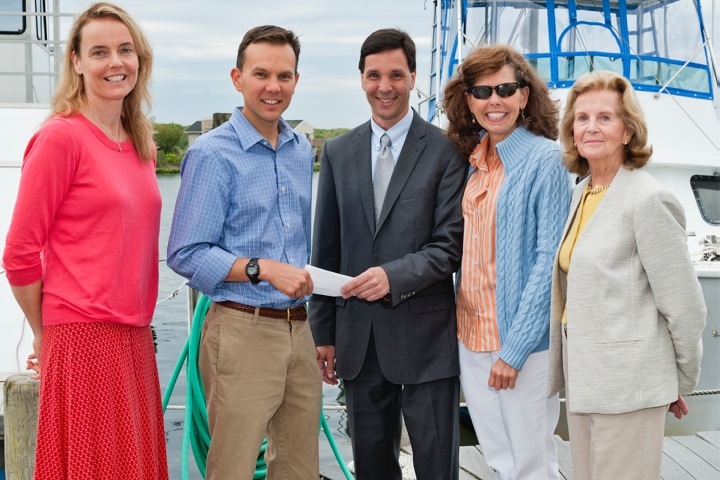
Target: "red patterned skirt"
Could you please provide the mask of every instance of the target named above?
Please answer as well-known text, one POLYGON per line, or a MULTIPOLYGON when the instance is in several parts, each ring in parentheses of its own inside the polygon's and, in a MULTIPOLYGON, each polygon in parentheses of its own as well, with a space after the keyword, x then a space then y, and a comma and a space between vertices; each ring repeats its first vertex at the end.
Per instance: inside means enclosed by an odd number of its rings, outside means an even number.
POLYGON ((150 327, 140 328, 108 323, 73 323, 43 327, 43 339, 40 365, 41 374, 35 480, 126 480, 166 480, 168 475, 165 437, 157 366, 150 327))

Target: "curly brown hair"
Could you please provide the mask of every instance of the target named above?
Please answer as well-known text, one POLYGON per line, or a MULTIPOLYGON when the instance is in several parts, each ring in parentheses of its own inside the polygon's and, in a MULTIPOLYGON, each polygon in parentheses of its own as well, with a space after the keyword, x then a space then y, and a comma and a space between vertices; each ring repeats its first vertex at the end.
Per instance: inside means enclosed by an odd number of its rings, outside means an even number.
POLYGON ((516 81, 529 89, 528 101, 522 114, 518 116, 517 124, 538 135, 554 140, 558 139, 558 127, 559 109, 556 101, 551 99, 547 85, 538 75, 534 69, 521 54, 508 45, 497 44, 478 47, 467 56, 458 69, 457 74, 450 79, 444 91, 443 107, 449 121, 447 133, 463 157, 469 157, 478 143, 478 135, 484 129, 478 124, 473 122, 473 116, 467 104, 467 93, 481 77, 500 71, 506 65, 512 66, 516 81))
POLYGON ((564 148, 563 158, 566 166, 570 172, 583 176, 589 174, 589 165, 587 159, 581 156, 574 142, 574 127, 575 104, 577 99, 580 95, 588 92, 605 90, 619 93, 618 114, 624 124, 633 134, 628 143, 624 148, 625 157, 622 164, 629 169, 641 168, 646 165, 652 153, 652 147, 647 145, 647 128, 642 109, 634 89, 627 79, 614 72, 608 71, 595 71, 581 75, 569 91, 565 108, 560 127, 560 141, 564 148))

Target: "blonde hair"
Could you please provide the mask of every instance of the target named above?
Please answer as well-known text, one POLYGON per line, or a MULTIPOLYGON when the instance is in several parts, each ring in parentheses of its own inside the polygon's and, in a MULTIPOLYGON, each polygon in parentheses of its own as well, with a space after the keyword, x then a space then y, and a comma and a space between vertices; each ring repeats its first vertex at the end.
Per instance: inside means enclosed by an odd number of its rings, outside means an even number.
POLYGON ((99 19, 112 19, 123 23, 130 31, 139 61, 138 78, 135 86, 123 101, 121 120, 123 126, 140 157, 144 160, 154 160, 156 152, 153 136, 153 126, 144 111, 149 111, 151 100, 149 85, 153 61, 153 53, 149 42, 139 26, 126 11, 111 3, 101 2, 92 5, 77 17, 70 32, 67 47, 65 51, 58 85, 54 94, 51 106, 51 115, 69 116, 77 114, 86 101, 86 93, 82 76, 77 73, 74 68, 72 55, 80 56, 80 47, 83 29, 89 22, 99 19))
POLYGON ((592 91, 609 91, 618 93, 620 100, 618 107, 618 114, 626 127, 634 133, 625 147, 623 165, 630 169, 640 168, 646 165, 652 153, 652 147, 647 145, 647 128, 642 109, 634 89, 628 80, 616 73, 609 71, 595 71, 581 75, 570 89, 560 127, 560 140, 564 150, 563 158, 566 166, 570 172, 583 176, 589 174, 589 165, 587 159, 581 156, 577 148, 574 144, 574 127, 575 104, 578 97, 583 94, 592 91))
POLYGON ((476 81, 482 77, 499 71, 508 64, 514 72, 515 79, 521 86, 529 88, 528 102, 517 119, 517 125, 522 126, 531 132, 555 141, 558 135, 558 105, 549 97, 549 90, 546 84, 522 55, 508 45, 497 44, 478 47, 467 56, 458 69, 457 74, 450 79, 444 91, 443 106, 449 121, 448 136, 455 144, 460 154, 468 158, 478 143, 478 134, 483 130, 479 124, 473 122, 474 118, 467 104, 466 96, 476 81))

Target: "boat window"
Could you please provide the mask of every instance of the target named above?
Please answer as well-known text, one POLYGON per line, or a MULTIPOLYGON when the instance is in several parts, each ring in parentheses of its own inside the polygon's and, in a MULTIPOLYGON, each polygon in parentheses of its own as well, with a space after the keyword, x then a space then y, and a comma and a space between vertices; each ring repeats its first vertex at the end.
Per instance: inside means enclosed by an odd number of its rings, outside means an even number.
POLYGON ((697 50, 703 43, 698 23, 698 16, 694 2, 685 0, 674 2, 660 2, 643 7, 639 6, 628 14, 628 27, 630 35, 630 48, 639 55, 652 55, 682 62, 689 61, 700 63, 705 63, 706 59, 703 54, 697 55, 697 50), (639 30, 642 34, 638 35, 639 30))
POLYGON ((668 60, 658 61, 655 59, 638 59, 636 58, 631 60, 631 73, 630 80, 636 85, 645 85, 656 86, 665 85, 671 78, 672 80, 668 85, 668 90, 692 91, 710 94, 710 85, 708 82, 708 77, 707 68, 701 65, 697 65, 689 64, 683 68, 682 64, 673 62, 668 60))
POLYGON ((552 78, 551 62, 551 58, 544 56, 532 56, 528 55, 527 58, 529 64, 533 66, 542 80, 546 82, 550 82, 552 78))
POLYGON ((444 36, 443 47, 437 45, 443 67, 437 74, 443 77, 455 72, 457 61, 477 45, 498 43, 509 44, 519 51, 534 65, 541 76, 553 88, 569 87, 581 75, 596 70, 609 70, 628 78, 637 90, 705 99, 713 99, 713 81, 708 50, 705 46, 701 17, 697 0, 630 0, 623 2, 615 0, 555 0, 548 2, 521 0, 442 0, 443 10, 447 16, 441 30, 444 36), (462 21, 462 33, 458 34, 458 21, 462 21), (459 17, 456 8, 462 8, 463 17, 459 17))
POLYGON ((597 70, 608 70, 623 75, 623 64, 619 39, 616 34, 618 30, 616 14, 610 17, 611 25, 607 24, 603 10, 578 10, 576 19, 571 22, 570 11, 566 8, 556 8, 555 13, 556 30, 559 34, 558 81, 574 80, 585 73, 597 70))
POLYGON ((560 51, 565 52, 590 52, 621 53, 619 40, 614 32, 618 32, 616 15, 612 16, 613 27, 606 24, 602 12, 588 11, 577 11, 577 21, 571 25, 569 17, 569 11, 565 9, 556 9, 556 31, 560 32, 560 51))
POLYGON ((629 47, 636 57, 632 58, 629 78, 636 85, 660 86, 666 84, 669 90, 710 93, 710 83, 708 79, 707 60, 699 47, 703 42, 699 29, 685 28, 679 27, 697 24, 697 13, 693 2, 679 1, 631 8, 628 15, 629 47), (682 66, 688 61, 688 66, 682 66))
POLYGON ((540 52, 550 52, 548 28, 548 13, 547 9, 530 1, 521 0, 510 3, 496 2, 486 8, 468 8, 466 13, 467 17, 466 25, 473 25, 472 31, 466 31, 468 45, 479 45, 491 43, 499 43, 511 45, 520 52, 524 54, 534 54, 540 52))
MULTIPOLYGON (((26 21, 24 16, 20 15, 0 15, 0 35, 19 35, 24 33, 26 29, 26 21)), ((25 11, 25 0, 0 0, 0 12, 16 12, 21 13, 25 11)))
POLYGON ((704 220, 708 223, 714 225, 720 225, 720 175, 692 175, 690 182, 699 209, 704 220))
POLYGON ((600 54, 582 54, 570 54, 558 58, 558 67, 559 73, 558 77, 560 81, 574 80, 583 74, 589 72, 596 70, 605 70, 612 71, 620 75, 624 74, 622 60, 619 56, 611 57, 600 54))

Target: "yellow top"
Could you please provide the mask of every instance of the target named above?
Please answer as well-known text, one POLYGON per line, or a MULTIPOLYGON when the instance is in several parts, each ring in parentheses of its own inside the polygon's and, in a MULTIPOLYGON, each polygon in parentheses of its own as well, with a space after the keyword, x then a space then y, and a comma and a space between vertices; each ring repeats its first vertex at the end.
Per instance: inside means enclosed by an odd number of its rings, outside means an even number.
MULTIPOLYGON (((597 187, 591 190, 589 183, 585 189, 575 217, 561 246, 558 255, 558 264, 562 271, 567 274, 569 271, 573 249, 577 240, 597 208, 605 194, 607 187, 597 187)), ((562 318, 562 324, 567 324, 567 309, 565 309, 562 318)))

